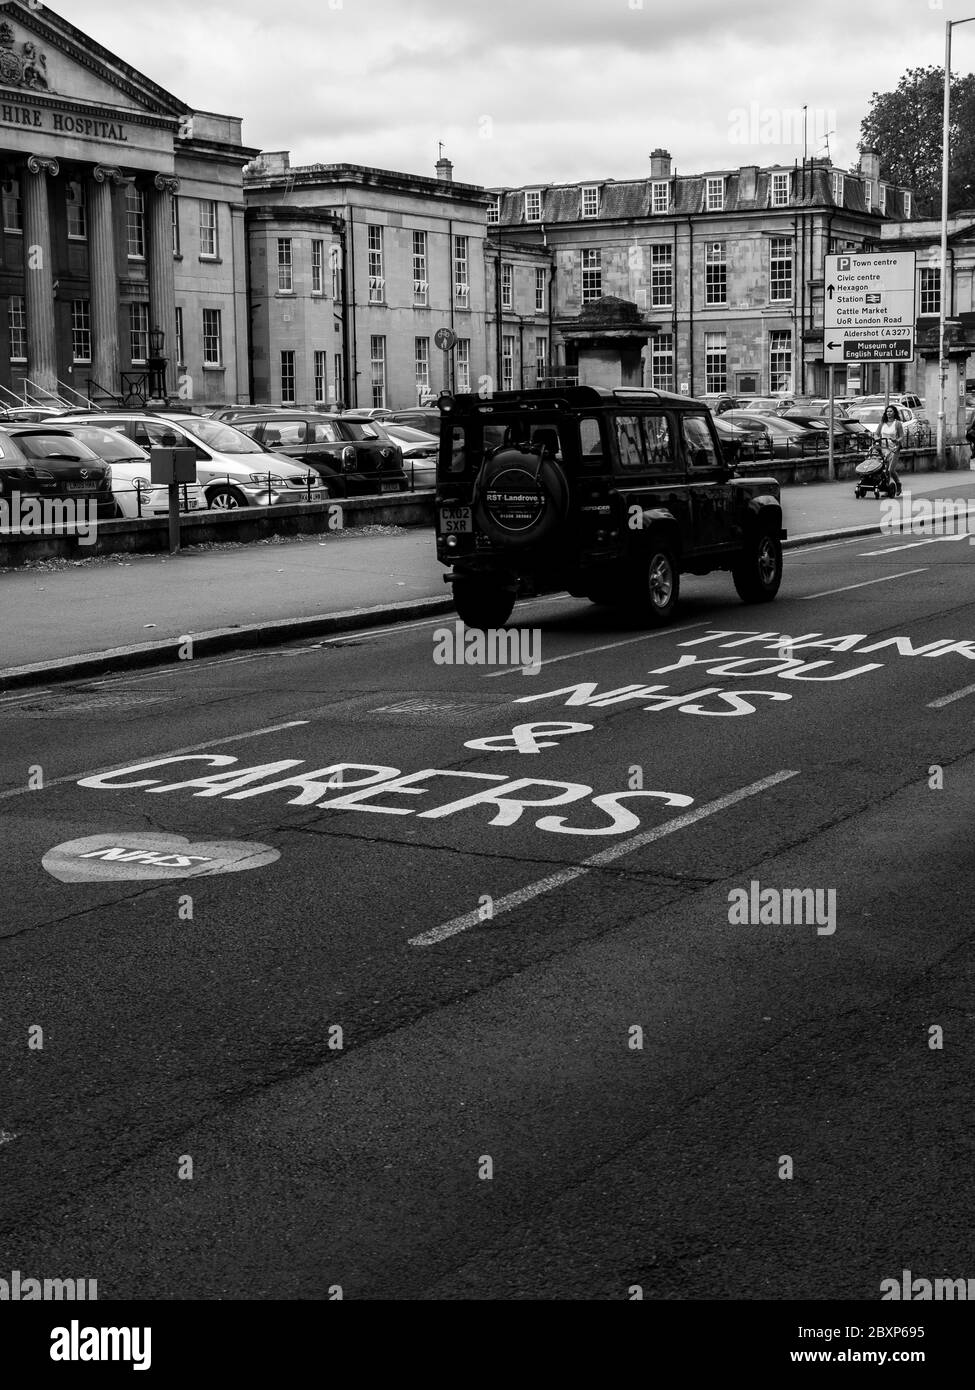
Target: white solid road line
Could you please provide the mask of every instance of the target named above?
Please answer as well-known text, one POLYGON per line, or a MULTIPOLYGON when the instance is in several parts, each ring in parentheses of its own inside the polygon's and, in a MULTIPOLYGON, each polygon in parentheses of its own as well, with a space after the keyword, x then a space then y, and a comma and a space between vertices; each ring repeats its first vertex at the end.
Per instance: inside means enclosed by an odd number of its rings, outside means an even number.
POLYGON ((928 567, 922 567, 862 582, 810 595, 798 596, 802 599, 808 600, 820 598, 883 582, 886 582, 918 573, 925 572, 928 567))
POLYGON ((975 685, 970 685, 949 695, 940 698, 929 703, 926 707, 930 709, 940 709, 971 694, 975 693, 975 685))
MULTIPOLYGON (((160 752, 154 756, 159 759, 164 759, 203 751, 230 743, 274 733, 290 728, 308 724, 310 720, 300 719, 201 743, 173 750, 160 752)), ((113 771, 121 770, 131 765, 132 758, 92 771, 76 773, 44 782, 43 787, 38 789, 26 787, 0 792, 0 801, 23 795, 36 795, 38 790, 45 791, 53 787, 76 782, 83 776, 100 776, 113 771)))
POLYGON ((483 675, 484 679, 498 678, 515 674, 523 674, 527 671, 533 672, 542 667, 567 660, 585 656, 660 637, 672 636, 682 632, 703 626, 708 626, 708 622, 703 621, 674 628, 662 628, 632 638, 594 647, 579 650, 560 656, 547 659, 538 663, 537 667, 527 667, 519 666, 509 667, 483 675))
MULTIPOLYGON (((533 900, 621 857, 798 775, 798 770, 783 770, 676 817, 654 828, 631 837, 610 848, 592 855, 580 864, 560 871, 503 897, 493 904, 492 920, 533 900)), ((469 928, 483 924, 479 911, 472 911, 410 939, 407 943, 414 946, 434 945, 469 928)))

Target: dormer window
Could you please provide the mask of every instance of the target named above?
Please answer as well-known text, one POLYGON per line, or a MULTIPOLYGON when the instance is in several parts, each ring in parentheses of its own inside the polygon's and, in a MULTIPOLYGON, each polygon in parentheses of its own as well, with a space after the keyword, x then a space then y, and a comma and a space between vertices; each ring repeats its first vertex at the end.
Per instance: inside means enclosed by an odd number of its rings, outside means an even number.
POLYGON ((772 206, 786 206, 789 201, 789 176, 788 172, 772 173, 771 184, 771 200, 772 206))
POLYGON ((724 209, 725 201, 725 177, 708 177, 706 181, 706 211, 720 211, 724 209))
POLYGON ((879 210, 882 214, 886 214, 887 192, 887 186, 882 183, 879 187, 879 210))
POLYGON ((500 221, 500 217, 501 195, 496 195, 487 206, 487 225, 498 225, 500 221))
POLYGON ((843 206, 844 200, 844 177, 843 173, 834 171, 832 174, 832 195, 834 203, 839 206, 843 206))
POLYGON ((525 193, 525 218, 526 222, 541 222, 541 193, 537 190, 533 190, 525 193))
POLYGON ((903 194, 904 204, 904 218, 911 218, 912 202, 912 196, 910 192, 906 192, 903 194))
POLYGON ((868 213, 872 211, 872 184, 870 180, 864 180, 864 197, 865 209, 868 213))
POLYGON ((598 186, 583 186, 581 193, 581 217, 586 218, 593 218, 599 216, 600 191, 598 186))
POLYGON ((652 194, 651 209, 652 213, 667 213, 670 209, 670 189, 668 181, 652 181, 652 194))

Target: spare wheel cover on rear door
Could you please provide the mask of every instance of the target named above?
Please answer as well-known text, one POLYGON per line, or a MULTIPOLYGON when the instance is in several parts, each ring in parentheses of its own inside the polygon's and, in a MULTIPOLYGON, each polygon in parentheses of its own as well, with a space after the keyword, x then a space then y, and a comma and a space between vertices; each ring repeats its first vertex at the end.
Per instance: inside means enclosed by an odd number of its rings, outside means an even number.
POLYGON ((561 466, 552 457, 540 457, 537 452, 508 447, 500 450, 484 463, 478 477, 475 493, 475 511, 479 527, 493 540, 507 544, 536 544, 550 537, 566 514, 569 501, 569 485, 561 466))

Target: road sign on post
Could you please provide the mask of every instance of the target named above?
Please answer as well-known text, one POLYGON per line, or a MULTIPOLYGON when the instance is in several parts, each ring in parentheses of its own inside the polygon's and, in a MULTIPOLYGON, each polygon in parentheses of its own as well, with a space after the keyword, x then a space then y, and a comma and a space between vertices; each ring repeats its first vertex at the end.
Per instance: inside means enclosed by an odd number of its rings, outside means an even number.
POLYGON ((453 388, 451 354, 458 340, 457 335, 454 330, 448 327, 441 327, 434 335, 435 345, 443 351, 443 369, 444 389, 450 392, 453 388))
POLYGON ((914 361, 915 352, 916 308, 915 301, 916 259, 915 252, 827 254, 824 271, 824 361, 828 364, 846 364, 873 361, 914 361))
POLYGON ((179 512, 179 484, 196 482, 196 450, 191 447, 153 447, 149 450, 150 458, 150 480, 155 483, 167 484, 169 494, 169 530, 170 552, 175 554, 180 547, 179 512))

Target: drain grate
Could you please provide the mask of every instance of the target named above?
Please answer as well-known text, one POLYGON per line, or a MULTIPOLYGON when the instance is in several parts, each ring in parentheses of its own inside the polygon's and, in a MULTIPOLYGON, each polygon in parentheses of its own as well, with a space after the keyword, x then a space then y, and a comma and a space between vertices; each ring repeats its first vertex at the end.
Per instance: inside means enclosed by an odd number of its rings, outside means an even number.
POLYGON ((96 693, 63 691, 58 694, 31 701, 24 701, 4 707, 4 714, 14 713, 36 718, 55 718, 80 714, 133 709, 165 702, 174 698, 166 693, 121 692, 117 693, 100 692, 96 693))

